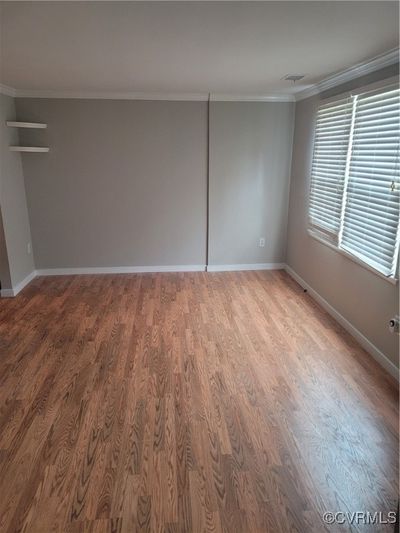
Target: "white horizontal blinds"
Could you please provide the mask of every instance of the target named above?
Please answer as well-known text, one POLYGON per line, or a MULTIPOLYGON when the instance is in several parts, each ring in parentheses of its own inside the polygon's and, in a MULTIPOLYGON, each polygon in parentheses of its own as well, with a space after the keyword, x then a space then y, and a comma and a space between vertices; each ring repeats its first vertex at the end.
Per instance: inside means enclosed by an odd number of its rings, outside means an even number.
POLYGON ((351 98, 346 98, 322 105, 318 110, 315 134, 311 182, 309 213, 311 225, 325 234, 332 240, 337 242, 337 237, 339 233, 344 181, 352 115, 352 103, 351 98))
POLYGON ((352 145, 345 197, 340 247, 363 260, 385 275, 392 277, 395 273, 399 233, 399 196, 400 192, 399 159, 399 146, 400 92, 398 88, 386 89, 379 92, 367 93, 354 97, 354 124, 351 141, 352 145))

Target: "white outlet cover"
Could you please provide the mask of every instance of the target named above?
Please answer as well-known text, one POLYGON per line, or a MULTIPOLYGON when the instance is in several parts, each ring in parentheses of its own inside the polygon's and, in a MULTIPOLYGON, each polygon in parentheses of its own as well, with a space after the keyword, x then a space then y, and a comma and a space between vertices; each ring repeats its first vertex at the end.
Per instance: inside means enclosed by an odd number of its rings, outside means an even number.
POLYGON ((264 247, 265 245, 265 238, 260 238, 259 241, 259 247, 264 247))

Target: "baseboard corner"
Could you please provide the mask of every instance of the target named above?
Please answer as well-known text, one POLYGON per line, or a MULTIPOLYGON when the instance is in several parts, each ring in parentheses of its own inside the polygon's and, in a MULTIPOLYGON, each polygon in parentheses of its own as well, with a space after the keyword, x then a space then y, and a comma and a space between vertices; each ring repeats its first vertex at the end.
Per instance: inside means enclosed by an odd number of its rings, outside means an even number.
POLYGON ((18 295, 36 276, 37 274, 35 270, 29 274, 20 282, 14 286, 10 289, 1 289, 0 294, 1 297, 4 298, 14 297, 18 295))
POLYGON ((10 298, 15 296, 14 291, 13 289, 2 289, 1 288, 0 293, 1 298, 10 298))

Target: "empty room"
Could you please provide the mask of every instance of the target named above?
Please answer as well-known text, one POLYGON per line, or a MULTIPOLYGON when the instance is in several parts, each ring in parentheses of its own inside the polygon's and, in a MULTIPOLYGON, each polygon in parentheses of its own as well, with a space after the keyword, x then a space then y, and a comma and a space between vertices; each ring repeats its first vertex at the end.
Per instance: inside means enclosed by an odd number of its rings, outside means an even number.
POLYGON ((400 169, 399 2, 384 1, 0 1, 0 533, 59 533, 392 533, 399 530, 399 309, 400 169))

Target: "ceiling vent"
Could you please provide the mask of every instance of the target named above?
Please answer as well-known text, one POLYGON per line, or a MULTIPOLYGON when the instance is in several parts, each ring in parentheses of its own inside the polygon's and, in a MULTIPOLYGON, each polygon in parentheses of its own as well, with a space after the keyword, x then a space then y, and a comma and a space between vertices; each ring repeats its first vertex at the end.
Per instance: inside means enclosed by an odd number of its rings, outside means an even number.
POLYGON ((291 81, 294 83, 304 78, 305 76, 306 75, 301 75, 289 74, 281 78, 284 80, 291 81))

